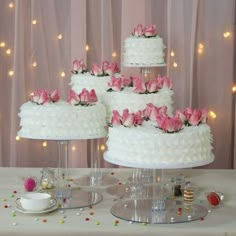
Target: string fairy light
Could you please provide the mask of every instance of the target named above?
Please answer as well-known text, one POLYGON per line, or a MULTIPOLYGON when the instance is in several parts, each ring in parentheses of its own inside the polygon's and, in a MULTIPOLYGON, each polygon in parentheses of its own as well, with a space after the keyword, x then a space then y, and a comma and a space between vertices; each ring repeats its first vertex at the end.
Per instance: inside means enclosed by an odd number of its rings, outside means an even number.
POLYGON ((32 22, 33 25, 36 25, 37 24, 37 20, 35 19, 33 19, 32 22))
POLYGON ((203 43, 199 43, 198 46, 198 51, 197 49, 198 53, 199 54, 203 54, 204 48, 204 47, 203 43))
POLYGON ((170 54, 171 57, 174 57, 175 56, 175 52, 173 51, 171 51, 170 54))
POLYGON ((0 41, 0 47, 2 47, 2 48, 6 46, 6 44, 3 40, 1 43, 0 41))
POLYGON ((47 142, 45 140, 42 144, 43 147, 47 147, 47 142))
POLYGON ((9 8, 14 8, 14 3, 10 2, 8 5, 9 8))
POLYGON ((9 47, 6 51, 6 54, 9 55, 11 54, 11 49, 9 47))
POLYGON ((32 64, 32 67, 37 67, 37 62, 35 60, 32 64))
POLYGON ((89 45, 87 44, 86 43, 85 50, 87 51, 91 50, 90 49, 89 45))
POLYGON ((106 150, 105 149, 105 145, 103 144, 101 144, 100 149, 102 151, 106 150))
POLYGON ((232 92, 235 93, 236 93, 236 85, 233 85, 232 88, 232 92))
POLYGON ((63 38, 62 34, 59 34, 57 38, 60 40, 63 38))
POLYGON ((216 117, 216 113, 215 112, 211 110, 210 112, 209 110, 209 116, 213 119, 217 118, 216 117))
POLYGON ((16 141, 19 141, 21 139, 19 138, 21 137, 17 136, 15 137, 16 141))
POLYGON ((76 146, 73 145, 72 147, 72 151, 76 151, 76 146))
POLYGON ((179 67, 178 66, 177 62, 173 62, 173 67, 175 68, 179 67))
POLYGON ((65 77, 65 72, 61 72, 60 76, 63 77, 65 77))
POLYGON ((117 53, 114 51, 112 54, 113 59, 114 58, 117 57, 117 53))
POLYGON ((8 71, 8 75, 11 76, 15 75, 14 74, 14 72, 15 71, 12 70, 8 71))
POLYGON ((225 31, 223 35, 225 39, 226 38, 227 38, 231 36, 231 34, 228 30, 226 33, 225 31))

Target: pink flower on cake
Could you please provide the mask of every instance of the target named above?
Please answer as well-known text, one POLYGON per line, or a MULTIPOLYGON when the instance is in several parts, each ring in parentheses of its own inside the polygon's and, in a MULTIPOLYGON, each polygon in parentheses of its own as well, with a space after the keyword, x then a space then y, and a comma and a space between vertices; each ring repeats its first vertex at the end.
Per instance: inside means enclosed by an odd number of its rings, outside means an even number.
POLYGON ((107 90, 108 92, 113 91, 121 91, 123 89, 122 84, 122 79, 120 78, 116 78, 115 76, 111 76, 110 81, 109 80, 108 85, 109 89, 107 90))
POLYGON ((161 115, 157 117, 157 121, 158 127, 162 130, 167 133, 174 133, 180 131, 182 129, 183 125, 182 121, 177 117, 161 116, 161 115))
POLYGON ((158 82, 155 80, 151 80, 147 82, 146 83, 146 89, 148 93, 154 93, 158 91, 158 82))
POLYGON ((131 86, 132 82, 132 81, 131 77, 128 78, 123 75, 122 74, 121 78, 123 86, 128 86, 126 87, 131 86))
POLYGON ((91 103, 94 103, 98 101, 96 93, 94 89, 92 89, 89 93, 89 99, 91 103))
POLYGON ((93 75, 98 76, 102 76, 103 75, 103 71, 101 67, 96 63, 95 62, 92 66, 90 73, 93 75))
POLYGON ((208 119, 208 109, 204 108, 203 110, 202 108, 202 112, 201 123, 206 123, 208 119))
POLYGON ((147 37, 155 37, 156 35, 156 26, 155 25, 151 25, 149 26, 144 28, 144 36, 147 37))
POLYGON ((73 69, 70 71, 74 74, 75 74, 87 72, 87 69, 85 64, 83 60, 80 60, 80 61, 76 59, 73 61, 73 69))
POLYGON ((88 104, 90 100, 90 95, 88 90, 84 88, 80 94, 78 95, 80 99, 81 104, 84 105, 88 105, 88 104))
POLYGON ((114 125, 121 125, 122 124, 121 119, 122 121, 122 118, 118 111, 117 110, 113 110, 112 115, 113 113, 111 120, 111 124, 114 125))
POLYGON ((146 107, 143 111, 143 115, 145 120, 147 120, 156 121, 158 116, 165 116, 163 117, 167 116, 167 108, 166 106, 158 107, 154 106, 152 103, 148 103, 146 106, 146 107))
POLYGON ((67 102, 71 104, 72 105, 79 105, 80 104, 80 100, 79 95, 74 92, 76 91, 70 90, 69 92, 69 96, 67 100, 67 102))
POLYGON ((138 37, 143 36, 144 33, 142 24, 138 24, 134 29, 133 34, 132 32, 133 35, 138 37))
POLYGON ((50 102, 50 98, 48 92, 45 90, 41 89, 37 92, 33 92, 35 93, 31 96, 31 101, 38 104, 38 105, 42 105, 46 103, 50 102))
POLYGON ((160 77, 162 76, 158 76, 156 79, 158 84, 158 87, 164 89, 172 89, 172 85, 173 85, 172 81, 166 76, 160 77))
POLYGON ((135 120, 135 124, 140 125, 143 123, 142 112, 143 111, 139 111, 135 113, 134 112, 135 120))
POLYGON ((114 74, 119 72, 119 69, 117 63, 113 63, 109 64, 109 63, 105 66, 103 66, 103 71, 105 75, 114 75, 114 74))
POLYGON ((55 89, 50 95, 50 100, 53 102, 55 102, 59 101, 60 97, 59 98, 59 93, 58 89, 55 89))
POLYGON ((126 127, 130 127, 135 125, 135 117, 134 113, 129 113, 129 110, 128 109, 124 109, 122 115, 122 124, 126 127))
POLYGON ((132 78, 133 84, 133 91, 137 93, 145 93, 146 91, 146 87, 144 81, 139 77, 134 77, 132 78))

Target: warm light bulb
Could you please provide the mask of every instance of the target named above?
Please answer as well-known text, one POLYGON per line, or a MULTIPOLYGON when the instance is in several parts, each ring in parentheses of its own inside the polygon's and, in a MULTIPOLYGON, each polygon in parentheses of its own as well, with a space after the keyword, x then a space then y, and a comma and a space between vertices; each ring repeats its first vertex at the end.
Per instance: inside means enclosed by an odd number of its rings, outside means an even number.
POLYGON ((5 42, 0 42, 0 47, 5 47, 6 43, 5 45, 5 42))
POLYGON ((236 91, 236 86, 235 84, 232 88, 232 92, 235 93, 236 91))
POLYGON ((32 65, 33 67, 37 67, 37 62, 33 62, 32 65))
POLYGON ((170 54, 171 57, 174 57, 175 56, 175 52, 173 51, 171 51, 170 54))
POLYGON ((102 144, 100 147, 100 150, 103 151, 105 150, 105 145, 102 144))
POLYGON ((85 46, 85 50, 88 51, 90 50, 90 48, 88 44, 85 46))
POLYGON ((178 65, 175 61, 173 64, 174 69, 175 68, 179 66, 178 65))
POLYGON ((14 75, 14 71, 12 70, 11 69, 8 73, 9 76, 13 76, 14 75))
POLYGON ((72 146, 72 151, 76 151, 76 146, 72 146))
POLYGON ((225 37, 223 38, 227 38, 231 36, 231 33, 229 32, 224 32, 223 36, 225 37))
POLYGON ((19 141, 21 139, 19 138, 21 137, 17 136, 15 137, 16 141, 19 141))
POLYGON ((7 55, 10 55, 11 53, 11 49, 7 49, 6 52, 7 55))
POLYGON ((216 117, 216 113, 212 111, 209 111, 209 114, 212 119, 215 119, 216 117))
POLYGON ((201 43, 199 43, 198 46, 199 49, 203 49, 204 47, 205 46, 201 43))
POLYGON ((63 38, 62 34, 59 34, 58 37, 59 41, 60 40, 63 38))
POLYGON ((61 77, 65 77, 65 72, 61 72, 61 77))
POLYGON ((35 19, 33 19, 32 22, 33 25, 36 25, 37 24, 37 20, 35 19))
POLYGON ((14 6, 15 5, 11 2, 11 4, 10 2, 8 6, 10 7, 8 8, 13 8, 14 6))
POLYGON ((198 54, 203 54, 203 48, 198 48, 198 54))
POLYGON ((47 147, 47 142, 45 140, 42 144, 43 147, 47 147))
POLYGON ((112 55, 112 57, 117 57, 117 53, 115 52, 113 52, 112 55))

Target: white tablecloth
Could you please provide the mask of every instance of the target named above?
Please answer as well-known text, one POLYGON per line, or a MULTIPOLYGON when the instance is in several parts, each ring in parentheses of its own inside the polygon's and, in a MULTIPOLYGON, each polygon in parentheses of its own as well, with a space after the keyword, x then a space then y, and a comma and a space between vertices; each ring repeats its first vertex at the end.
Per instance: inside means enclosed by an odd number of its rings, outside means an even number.
MULTIPOLYGON (((209 188, 215 189, 224 193, 225 197, 220 207, 207 214, 204 219, 186 223, 174 224, 152 224, 132 223, 118 219, 110 213, 110 209, 119 199, 107 193, 104 188, 95 189, 103 195, 103 200, 91 209, 87 207, 83 209, 67 209, 63 211, 59 210, 46 214, 40 215, 31 215, 25 214, 15 211, 15 200, 24 191, 23 186, 22 178, 31 175, 41 177, 40 169, 36 168, 0 168, 0 235, 4 236, 11 235, 45 235, 71 235, 97 235, 105 236, 126 235, 145 235, 149 236, 154 235, 178 235, 182 236, 219 235, 236 235, 236 170, 193 170, 189 169, 183 170, 170 170, 164 171, 164 175, 176 176, 176 174, 183 173, 187 179, 198 185, 199 195, 199 199, 204 199, 204 192, 209 188), (114 225, 114 220, 119 220, 118 226, 114 225), (89 218, 88 222, 85 218, 89 218), (60 222, 64 219, 64 223, 60 222)), ((131 175, 131 169, 103 169, 104 173, 111 175, 117 178, 122 182, 126 181, 127 177, 131 175)), ((69 173, 73 179, 84 175, 90 171, 87 169, 70 169, 69 173)))

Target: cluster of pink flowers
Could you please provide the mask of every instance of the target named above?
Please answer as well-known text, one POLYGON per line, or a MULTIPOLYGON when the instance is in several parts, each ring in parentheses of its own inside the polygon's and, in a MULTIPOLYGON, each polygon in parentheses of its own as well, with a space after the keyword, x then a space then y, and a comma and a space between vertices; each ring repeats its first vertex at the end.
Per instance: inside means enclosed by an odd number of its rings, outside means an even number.
POLYGON ((103 61, 101 65, 100 65, 96 63, 92 64, 92 67, 90 71, 91 74, 97 76, 104 76, 115 75, 113 74, 119 73, 120 70, 117 63, 116 62, 112 63, 110 63, 107 61, 103 61))
POLYGON ((157 78, 145 82, 139 77, 134 77, 132 78, 133 86, 133 90, 134 92, 143 94, 150 93, 154 93, 158 92, 159 89, 172 89, 172 84, 171 80, 167 77, 166 76, 162 77, 158 76, 157 78))
POLYGON ((159 76, 157 78, 150 80, 146 82, 140 77, 130 77, 128 78, 122 75, 123 76, 119 77, 112 76, 108 84, 109 89, 106 91, 120 91, 124 89, 124 87, 129 87, 127 86, 133 87, 133 92, 143 94, 152 93, 156 93, 160 89, 172 89, 172 81, 166 76, 163 77, 159 76))
POLYGON ((83 60, 79 60, 75 59, 73 62, 73 67, 71 71, 73 74, 84 73, 88 71, 86 66, 83 60))
POLYGON ((187 107, 183 112, 180 110, 176 110, 176 112, 175 117, 179 117, 183 123, 187 126, 195 126, 200 124, 201 123, 205 123, 207 122, 208 114, 208 109, 204 108, 205 109, 193 109, 189 107, 187 107))
POLYGON ((51 93, 45 90, 41 89, 39 90, 34 92, 32 96, 31 94, 30 100, 34 103, 39 104, 37 105, 42 105, 48 103, 53 102, 53 103, 58 101, 60 99, 59 94, 59 93, 58 89, 56 89, 52 92, 51 93))
POLYGON ((69 93, 69 97, 67 98, 67 102, 73 105, 80 105, 87 106, 92 105, 98 101, 96 93, 94 89, 93 89, 90 91, 84 88, 81 93, 77 94, 74 90, 70 90, 69 93))
POLYGON ((141 110, 135 113, 130 113, 128 109, 124 109, 122 114, 120 114, 117 110, 113 110, 113 114, 112 116, 111 123, 110 125, 114 126, 118 125, 122 125, 126 127, 128 127, 140 125, 143 123, 142 114, 141 110))
POLYGON ((156 26, 154 25, 153 24, 146 27, 145 28, 142 24, 138 24, 134 29, 133 33, 131 34, 137 37, 147 37, 147 38, 151 37, 155 37, 157 35, 156 30, 156 26))
POLYGON ((128 109, 123 110, 122 116, 117 110, 113 110, 113 115, 111 119, 111 123, 110 126, 122 125, 126 127, 136 126, 138 125, 142 125, 143 121, 151 121, 156 122, 157 126, 161 130, 166 133, 175 133, 180 131, 186 126, 196 126, 202 123, 207 123, 207 117, 208 111, 205 109, 196 109, 186 108, 184 112, 177 110, 175 116, 171 117, 167 114, 167 106, 157 107, 150 103, 146 105, 144 110, 134 113, 130 113, 128 109))

